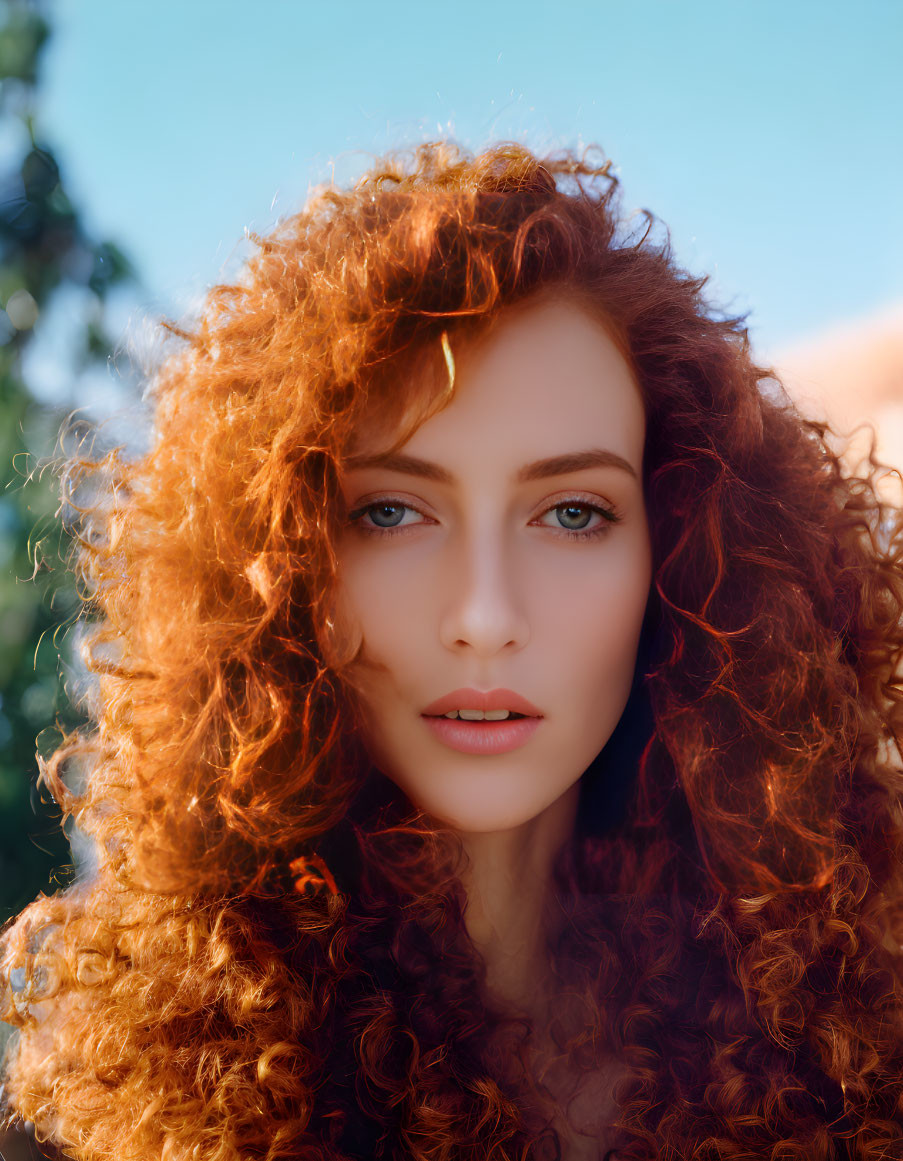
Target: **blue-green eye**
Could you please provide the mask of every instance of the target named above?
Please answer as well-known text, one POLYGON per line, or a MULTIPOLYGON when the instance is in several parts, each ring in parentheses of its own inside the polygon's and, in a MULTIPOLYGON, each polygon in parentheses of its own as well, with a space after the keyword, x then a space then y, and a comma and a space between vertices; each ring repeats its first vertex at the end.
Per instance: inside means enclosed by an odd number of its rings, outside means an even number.
POLYGON ((576 519, 577 523, 575 526, 571 526, 565 525, 566 530, 576 531, 585 529, 587 524, 592 519, 592 511, 588 505, 584 504, 569 504, 567 505, 559 505, 548 511, 554 511, 559 514, 559 518, 563 516, 565 520, 576 519), (576 518, 571 514, 577 513, 576 518))
MULTIPOLYGON (((575 539, 585 540, 605 534, 615 524, 620 522, 621 517, 615 509, 575 498, 571 498, 557 503, 544 510, 540 517, 552 512, 564 514, 564 521, 573 521, 577 527, 568 527, 566 523, 559 523, 558 528, 553 530, 564 536, 575 539), (586 527, 595 513, 604 518, 594 527, 586 527)), ((347 522, 365 535, 376 536, 393 535, 408 528, 418 526, 417 522, 402 523, 406 511, 425 515, 410 504, 393 497, 384 497, 368 503, 349 513, 347 522), (371 523, 363 521, 366 516, 371 523)), ((554 526, 545 524, 549 529, 554 526)))
POLYGON ((371 518, 377 526, 388 529, 400 526, 404 516, 404 510, 408 506, 392 502, 380 502, 371 505, 365 510, 371 514, 371 518), (387 519, 385 524, 379 524, 383 518, 387 519))
POLYGON ((556 531, 567 537, 574 539, 585 540, 606 534, 613 524, 619 523, 621 518, 615 509, 581 500, 572 499, 552 505, 540 515, 544 516, 550 512, 555 512, 559 520, 571 521, 575 524, 560 523, 556 531), (594 513, 604 517, 594 528, 587 526, 594 513))
POLYGON ((411 526, 402 524, 405 511, 418 512, 413 506, 395 498, 388 497, 372 501, 348 514, 348 523, 354 526, 361 532, 368 535, 392 534, 395 530, 411 526), (370 524, 363 522, 365 515, 370 519, 370 524))

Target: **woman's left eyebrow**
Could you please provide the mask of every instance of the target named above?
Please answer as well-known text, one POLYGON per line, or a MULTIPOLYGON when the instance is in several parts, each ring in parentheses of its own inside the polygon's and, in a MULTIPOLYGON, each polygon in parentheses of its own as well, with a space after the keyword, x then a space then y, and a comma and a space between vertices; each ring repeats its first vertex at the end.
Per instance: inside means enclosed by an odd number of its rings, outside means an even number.
MULTIPOLYGON (((523 466, 516 474, 516 482, 523 483, 598 467, 615 467, 627 472, 636 480, 638 475, 631 464, 617 453, 604 449, 590 449, 584 451, 567 453, 538 460, 523 466)), ((345 470, 350 471, 379 468, 428 479, 447 485, 454 485, 457 481, 454 475, 445 468, 435 463, 402 453, 385 453, 376 455, 348 457, 345 470)))

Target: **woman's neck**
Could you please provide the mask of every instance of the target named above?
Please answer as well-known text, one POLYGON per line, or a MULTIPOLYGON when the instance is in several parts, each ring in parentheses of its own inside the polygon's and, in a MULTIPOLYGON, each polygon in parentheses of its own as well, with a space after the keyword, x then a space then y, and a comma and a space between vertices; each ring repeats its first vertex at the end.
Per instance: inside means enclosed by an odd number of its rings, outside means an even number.
POLYGON ((557 935, 563 915, 552 891, 552 870, 557 856, 574 831, 579 790, 578 782, 541 814, 515 830, 486 833, 465 833, 461 835, 468 861, 461 876, 467 895, 465 922, 470 938, 487 965, 487 986, 492 998, 541 1019, 547 1002, 550 965, 547 950, 548 939, 557 935))

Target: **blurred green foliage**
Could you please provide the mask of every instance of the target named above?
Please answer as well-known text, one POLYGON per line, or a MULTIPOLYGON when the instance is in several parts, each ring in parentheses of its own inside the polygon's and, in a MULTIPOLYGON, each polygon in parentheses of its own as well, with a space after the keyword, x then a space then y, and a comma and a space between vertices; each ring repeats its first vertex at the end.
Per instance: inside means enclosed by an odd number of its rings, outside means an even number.
POLYGON ((51 147, 37 135, 36 114, 40 59, 50 31, 47 12, 37 0, 0 0, 0 307, 0 600, 0 924, 42 891, 50 893, 71 878, 71 851, 60 825, 60 814, 46 789, 37 785, 36 744, 44 754, 52 751, 61 727, 69 729, 83 721, 64 688, 57 644, 79 610, 73 578, 65 569, 70 534, 57 518, 58 484, 46 461, 70 406, 39 404, 30 393, 22 359, 36 341, 42 317, 62 290, 78 288, 80 306, 74 341, 67 349, 67 372, 74 382, 87 366, 108 359, 112 348, 105 329, 105 304, 111 290, 134 279, 129 263, 114 245, 90 238, 67 192, 51 147))

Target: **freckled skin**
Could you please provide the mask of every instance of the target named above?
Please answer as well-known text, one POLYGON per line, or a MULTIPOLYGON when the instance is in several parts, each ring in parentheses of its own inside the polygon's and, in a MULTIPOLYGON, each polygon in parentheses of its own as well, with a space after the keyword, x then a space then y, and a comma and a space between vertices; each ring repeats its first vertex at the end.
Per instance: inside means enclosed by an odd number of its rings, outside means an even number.
MULTIPOLYGON (((487 337, 455 345, 456 392, 451 404, 420 426, 401 451, 443 465, 457 480, 453 486, 380 468, 348 471, 342 481, 349 514, 381 500, 347 528, 340 545, 341 615, 362 632, 363 652, 357 675, 367 725, 367 744, 377 766, 433 817, 469 835, 522 834, 536 842, 544 824, 560 829, 563 804, 573 811, 579 777, 611 736, 627 702, 651 577, 651 552, 641 481, 645 423, 641 394, 626 363, 601 323, 574 301, 558 297, 508 311, 487 337), (433 736, 420 715, 427 703, 463 685, 485 690, 504 686, 528 698, 545 717, 527 744, 501 755, 472 755, 455 752, 433 736), (610 465, 522 483, 514 482, 515 472, 529 461, 590 448, 610 449, 628 461, 637 475, 610 465), (401 511, 401 530, 388 536, 367 536, 360 526, 386 528, 401 511), (613 524, 584 504, 616 509, 621 521, 613 524), (589 531, 602 525, 608 530, 601 537, 568 538, 567 531, 589 531), (388 500, 404 509, 382 507, 388 500)), ((387 441, 362 431, 353 449, 356 454, 383 451, 387 441)))

